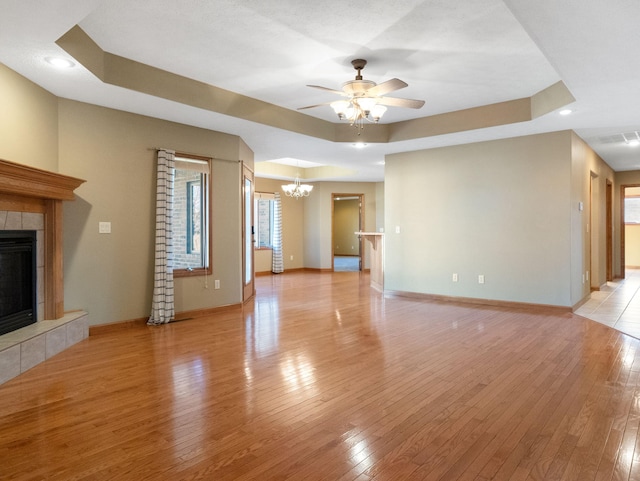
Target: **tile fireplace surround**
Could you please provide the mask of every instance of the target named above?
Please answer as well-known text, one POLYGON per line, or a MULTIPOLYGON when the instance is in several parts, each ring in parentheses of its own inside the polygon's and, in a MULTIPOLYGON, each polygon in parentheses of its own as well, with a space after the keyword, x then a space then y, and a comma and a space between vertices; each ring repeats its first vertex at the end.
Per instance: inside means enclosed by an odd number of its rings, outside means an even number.
POLYGON ((63 304, 62 260, 62 201, 74 199, 73 191, 85 181, 78 179, 6 161, 0 159, 0 230, 35 230, 37 234, 38 319, 36 323, 0 336, 0 384, 4 383, 83 339, 88 336, 88 314, 83 311, 65 312, 63 304))

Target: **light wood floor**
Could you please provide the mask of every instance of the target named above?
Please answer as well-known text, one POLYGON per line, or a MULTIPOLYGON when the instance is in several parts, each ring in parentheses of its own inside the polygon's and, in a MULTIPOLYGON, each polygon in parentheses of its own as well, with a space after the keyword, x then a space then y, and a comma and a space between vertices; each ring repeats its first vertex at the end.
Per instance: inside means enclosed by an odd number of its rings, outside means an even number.
POLYGON ((0 479, 5 480, 399 480, 640 480, 640 362, 639 341, 607 326, 574 315, 384 298, 368 287, 368 276, 357 273, 312 274, 301 273, 257 278, 258 297, 252 307, 158 327, 138 326, 93 336, 0 387, 0 479))

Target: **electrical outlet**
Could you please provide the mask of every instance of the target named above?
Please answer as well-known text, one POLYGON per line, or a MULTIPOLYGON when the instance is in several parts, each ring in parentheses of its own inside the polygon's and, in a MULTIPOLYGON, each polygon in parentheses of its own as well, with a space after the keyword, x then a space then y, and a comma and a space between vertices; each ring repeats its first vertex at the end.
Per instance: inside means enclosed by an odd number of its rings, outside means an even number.
POLYGON ((480 284, 484 284, 485 282, 485 276, 483 275, 478 275, 478 283, 480 284))
POLYGON ((214 289, 220 289, 220 280, 216 279, 215 281, 214 279, 214 289))
POLYGON ((452 281, 454 282, 458 282, 458 275, 457 273, 453 273, 452 276, 452 281))
POLYGON ((111 233, 111 222, 99 222, 99 233, 107 234, 111 233))
POLYGON ((292 254, 290 257, 291 262, 292 260, 293 262, 294 257, 292 254))

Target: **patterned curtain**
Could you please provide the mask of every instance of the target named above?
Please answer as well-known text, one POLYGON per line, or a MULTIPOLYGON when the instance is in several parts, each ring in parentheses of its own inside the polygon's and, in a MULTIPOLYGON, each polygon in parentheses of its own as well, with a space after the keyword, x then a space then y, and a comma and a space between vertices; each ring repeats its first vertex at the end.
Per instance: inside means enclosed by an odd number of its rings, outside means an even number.
POLYGON ((275 195, 274 205, 273 222, 272 260, 272 273, 280 273, 284 272, 282 244, 282 211, 280 194, 276 192, 275 195))
POLYGON ((174 157, 175 151, 158 150, 157 176, 156 215, 155 262, 154 284, 151 314, 147 324, 152 325, 164 324, 173 320, 175 312, 174 301, 173 269, 172 222, 174 179, 174 157))

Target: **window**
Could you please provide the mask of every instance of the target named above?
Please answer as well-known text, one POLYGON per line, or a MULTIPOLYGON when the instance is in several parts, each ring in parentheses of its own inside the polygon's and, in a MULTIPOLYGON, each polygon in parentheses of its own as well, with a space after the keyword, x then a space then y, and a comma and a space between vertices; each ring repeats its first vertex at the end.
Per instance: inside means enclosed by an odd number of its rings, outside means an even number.
POLYGON ((173 224, 174 273, 176 277, 210 273, 210 242, 209 201, 210 197, 209 188, 210 183, 209 178, 210 167, 208 159, 177 154, 175 158, 173 224))
POLYGON ((628 196, 624 198, 624 215, 626 224, 640 224, 640 197, 636 196, 628 196))
POLYGON ((204 194, 203 186, 204 182, 204 174, 199 174, 198 180, 188 181, 186 185, 187 191, 187 227, 186 250, 187 254, 193 254, 202 255, 202 227, 204 224, 203 214, 204 194))
POLYGON ((275 196, 273 193, 266 193, 256 192, 254 196, 254 217, 256 225, 254 229, 254 247, 258 249, 265 248, 272 248, 274 228, 273 224, 275 196))

